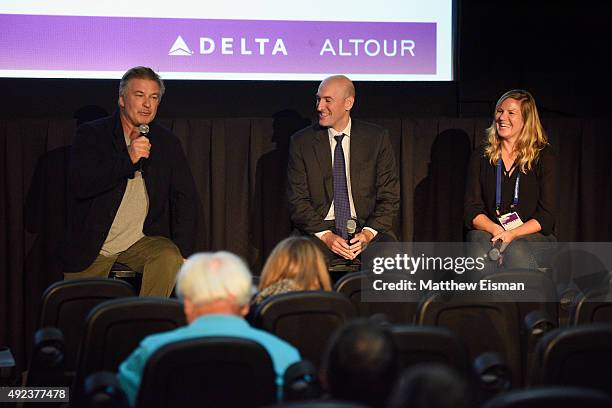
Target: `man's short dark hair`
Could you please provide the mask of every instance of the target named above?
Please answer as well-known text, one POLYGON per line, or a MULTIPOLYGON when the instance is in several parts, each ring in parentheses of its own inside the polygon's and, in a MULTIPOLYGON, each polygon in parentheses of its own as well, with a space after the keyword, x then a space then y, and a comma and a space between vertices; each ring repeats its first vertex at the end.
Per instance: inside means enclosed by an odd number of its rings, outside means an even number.
POLYGON ((448 366, 440 364, 420 364, 405 370, 398 379, 389 399, 388 408, 395 408, 408 407, 415 408, 468 408, 473 406, 473 394, 467 380, 448 366))
POLYGON ((361 402, 373 407, 384 406, 387 398, 392 388, 399 369, 398 352, 390 332, 376 322, 365 320, 355 320, 342 328, 335 334, 328 346, 323 363, 323 374, 332 398, 337 399, 361 402))
POLYGON ((163 81, 160 76, 156 73, 151 68, 142 66, 138 66, 130 69, 125 73, 120 81, 119 88, 119 96, 125 96, 125 92, 127 87, 128 82, 132 79, 146 79, 156 81, 160 89, 160 100, 163 95, 165 91, 165 86, 163 81))

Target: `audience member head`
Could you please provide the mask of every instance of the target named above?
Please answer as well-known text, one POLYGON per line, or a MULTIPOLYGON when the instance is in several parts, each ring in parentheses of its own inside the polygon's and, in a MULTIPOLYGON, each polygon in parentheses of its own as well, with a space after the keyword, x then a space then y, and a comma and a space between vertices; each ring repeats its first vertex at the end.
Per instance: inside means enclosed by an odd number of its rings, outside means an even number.
POLYGON ((318 247, 309 239, 305 237, 289 237, 280 242, 274 249, 268 258, 263 268, 259 285, 259 290, 263 290, 271 285, 284 279, 292 279, 301 290, 331 290, 331 283, 324 255, 318 247))
POLYGON ((397 349, 390 332, 374 322, 366 320, 355 320, 342 328, 334 335, 329 344, 323 360, 321 378, 332 398, 342 400, 355 401, 374 407, 384 406, 392 388, 399 370, 397 349))
POLYGON ((329 77, 322 81, 318 88, 316 96, 316 107, 318 115, 319 125, 323 127, 330 127, 338 131, 342 131, 348 124, 350 116, 350 112, 355 102, 355 89, 351 80, 345 76, 341 75, 335 75, 329 77))
POLYGON ((439 364, 425 364, 414 366, 404 371, 398 379, 389 398, 388 408, 468 408, 473 406, 473 400, 468 383, 464 378, 447 366, 439 364))
POLYGON ((487 145, 485 151, 492 164, 496 164, 500 157, 502 141, 511 139, 516 153, 516 160, 521 171, 525 172, 532 169, 533 163, 537 160, 539 153, 548 143, 547 137, 541 123, 534 98, 528 91, 517 89, 506 92, 500 97, 496 104, 492 124, 487 130, 487 145))
POLYGON ((237 256, 231 253, 222 251, 214 253, 198 253, 191 256, 182 266, 177 277, 177 294, 183 299, 186 317, 189 323, 201 315, 210 314, 230 314, 243 316, 248 313, 250 298, 253 292, 251 274, 245 263, 237 256))

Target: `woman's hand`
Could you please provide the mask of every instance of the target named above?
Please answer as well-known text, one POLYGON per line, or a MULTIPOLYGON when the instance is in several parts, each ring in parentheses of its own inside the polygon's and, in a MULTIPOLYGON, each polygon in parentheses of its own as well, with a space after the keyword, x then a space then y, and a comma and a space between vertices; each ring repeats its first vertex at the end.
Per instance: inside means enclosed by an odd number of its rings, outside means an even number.
POLYGON ((504 253, 503 252, 506 248, 517 236, 514 231, 514 230, 507 231, 502 228, 502 232, 498 234, 493 236, 491 240, 493 243, 501 239, 502 243, 502 244, 500 248, 500 252, 504 253))

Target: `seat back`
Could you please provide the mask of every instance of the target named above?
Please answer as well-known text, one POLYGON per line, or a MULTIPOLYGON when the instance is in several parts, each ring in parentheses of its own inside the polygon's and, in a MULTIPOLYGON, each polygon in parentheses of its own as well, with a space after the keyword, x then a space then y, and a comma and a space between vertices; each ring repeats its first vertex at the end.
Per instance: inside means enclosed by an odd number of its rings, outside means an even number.
POLYGON ((610 396, 600 391, 588 389, 572 387, 539 387, 512 391, 495 397, 485 403, 482 408, 539 408, 544 407, 567 408, 612 408, 612 400, 610 396))
POLYGON ((77 352, 84 330, 85 318, 95 306, 107 300, 125 297, 136 296, 133 287, 125 282, 103 278, 94 278, 92 279, 77 279, 58 282, 48 287, 42 295, 41 308, 39 327, 56 327, 63 333, 65 349, 73 351, 65 354, 64 366, 66 371, 75 371, 77 352))
POLYGON ((515 296, 521 300, 518 305, 522 323, 527 314, 535 310, 543 311, 548 318, 558 326, 559 317, 557 289, 555 283, 547 273, 538 270, 522 269, 507 269, 485 277, 495 283, 524 283, 525 289, 515 296))
POLYGON ((447 365, 457 370, 458 372, 467 373, 470 366, 466 347, 462 340, 455 334, 446 328, 439 327, 402 325, 392 325, 391 332, 399 351, 401 368, 406 368, 410 366, 422 363, 439 363, 447 365))
POLYGON ((604 287, 589 291, 585 294, 579 296, 574 307, 571 312, 570 322, 575 325, 589 323, 612 323, 612 291, 610 291, 610 287, 604 287))
POLYGON ((152 355, 145 366, 136 402, 136 407, 235 407, 260 406, 274 402, 276 398, 276 377, 271 358, 263 346, 251 340, 231 337, 205 337, 180 341, 163 346, 152 355))
POLYGON ((254 326, 270 332, 292 344, 300 351, 301 356, 319 366, 321 361, 322 355, 330 338, 335 331, 355 316, 355 310, 353 304, 345 297, 339 293, 319 291, 307 291, 303 292, 293 292, 270 297, 260 304, 255 313, 253 321, 254 326))
MULTIPOLYGON (((335 291, 344 295, 352 302, 357 312, 357 316, 365 318, 380 314, 384 315, 390 323, 397 324, 410 324, 414 323, 415 318, 418 305, 418 300, 412 301, 405 300, 399 301, 378 301, 383 300, 386 293, 383 291, 376 292, 372 287, 373 279, 378 279, 377 275, 369 274, 360 272, 344 275, 334 286, 335 291)), ((391 281, 390 274, 385 274, 385 282, 391 281)), ((398 279, 402 278, 401 274, 398 279)))
POLYGON ((534 366, 539 368, 537 375, 533 379, 534 384, 570 385, 574 386, 599 389, 609 393, 612 388, 612 324, 591 324, 555 330, 545 335, 538 344, 536 350, 536 362, 534 366))
POLYGON ((87 315, 85 331, 79 350, 77 368, 73 390, 79 393, 82 389, 85 378, 90 374, 96 371, 106 371, 117 372, 120 363, 128 357, 145 337, 152 334, 173 330, 186 324, 182 303, 177 300, 151 297, 143 298, 128 298, 109 300, 98 305, 87 315))
POLYGON ((496 352, 502 355, 512 371, 512 381, 515 386, 521 384, 522 376, 521 340, 520 335, 520 314, 517 304, 513 302, 494 302, 492 298, 488 299, 487 295, 457 298, 446 301, 441 293, 432 293, 426 297, 419 307, 418 318, 418 325, 438 326, 446 327, 461 338, 467 346, 469 360, 473 360, 479 355, 485 352, 496 352))

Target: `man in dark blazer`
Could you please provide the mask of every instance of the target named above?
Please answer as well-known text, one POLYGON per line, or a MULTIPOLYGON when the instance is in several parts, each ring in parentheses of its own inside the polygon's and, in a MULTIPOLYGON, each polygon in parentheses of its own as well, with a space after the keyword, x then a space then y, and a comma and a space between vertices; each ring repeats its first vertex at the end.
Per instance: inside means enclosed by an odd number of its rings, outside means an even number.
POLYGON ((127 71, 120 82, 118 108, 114 115, 81 125, 78 129, 72 148, 69 177, 72 202, 69 208, 67 233, 60 251, 66 279, 93 277, 107 277, 114 262, 120 262, 143 274, 141 295, 169 296, 173 289, 176 275, 184 259, 193 252, 198 198, 193 179, 179 140, 167 129, 154 122, 158 107, 164 92, 164 84, 154 71, 146 67, 136 67, 127 71), (138 126, 149 125, 148 132, 138 126))
POLYGON ((288 166, 288 198, 292 222, 296 228, 304 234, 318 238, 328 250, 345 259, 354 259, 373 238, 379 241, 392 240, 392 224, 399 208, 400 190, 394 155, 386 130, 376 125, 351 119, 350 112, 355 101, 355 88, 347 77, 338 75, 325 79, 318 88, 317 99, 318 124, 299 131, 292 138, 288 166), (341 169, 333 168, 336 157, 344 162, 346 182, 350 207, 350 217, 355 218, 363 228, 349 243, 344 236, 347 232, 342 230, 344 219, 338 227, 334 198, 336 185, 344 189, 343 178, 339 185, 337 175, 341 169), (342 148, 338 153, 338 140, 342 148))

